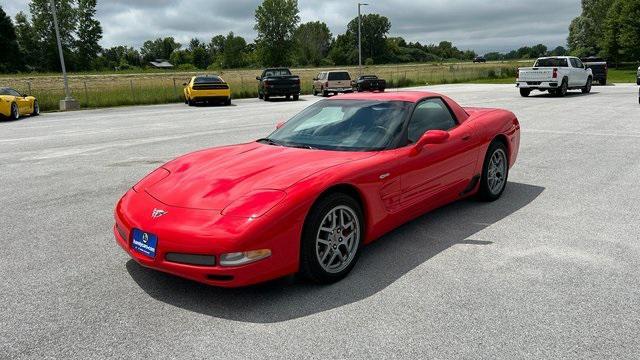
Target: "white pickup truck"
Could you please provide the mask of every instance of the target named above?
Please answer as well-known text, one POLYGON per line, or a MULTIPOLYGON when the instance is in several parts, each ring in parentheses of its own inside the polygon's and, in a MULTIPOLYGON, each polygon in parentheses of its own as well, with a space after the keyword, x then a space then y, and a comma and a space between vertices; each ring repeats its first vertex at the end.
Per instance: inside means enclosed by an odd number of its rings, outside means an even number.
POLYGON ((546 57, 537 59, 533 68, 520 68, 518 74, 517 83, 521 96, 528 97, 533 90, 546 91, 555 96, 565 96, 568 90, 579 89, 584 93, 590 93, 593 80, 593 74, 591 69, 587 69, 580 59, 575 57, 563 56, 557 57, 546 57))

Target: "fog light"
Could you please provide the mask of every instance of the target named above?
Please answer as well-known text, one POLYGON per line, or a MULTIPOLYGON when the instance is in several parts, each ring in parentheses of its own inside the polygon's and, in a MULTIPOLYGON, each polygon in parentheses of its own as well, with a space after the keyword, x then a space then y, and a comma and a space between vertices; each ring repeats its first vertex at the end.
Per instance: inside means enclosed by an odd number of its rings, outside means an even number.
POLYGON ((243 252, 239 252, 229 253, 221 255, 220 260, 220 266, 237 266, 244 265, 250 263, 269 257, 271 254, 271 250, 267 249, 262 249, 258 250, 255 250, 243 252))

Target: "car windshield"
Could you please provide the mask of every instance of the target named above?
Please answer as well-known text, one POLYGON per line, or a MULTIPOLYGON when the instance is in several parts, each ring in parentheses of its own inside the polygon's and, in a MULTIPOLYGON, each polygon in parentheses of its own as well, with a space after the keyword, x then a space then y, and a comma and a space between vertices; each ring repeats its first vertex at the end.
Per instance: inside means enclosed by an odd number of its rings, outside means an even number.
POLYGON ((534 67, 568 67, 568 63, 566 58, 548 58, 544 59, 538 59, 534 67))
POLYGON ((200 76, 195 78, 194 83, 195 84, 203 84, 218 83, 222 83, 223 81, 220 77, 216 76, 200 76))
POLYGON ((290 76, 291 74, 290 70, 288 69, 268 69, 270 70, 266 70, 264 76, 266 77, 285 76, 290 76))
POLYGON ((339 100, 325 100, 317 103, 309 107, 291 119, 282 127, 261 141, 272 145, 342 151, 372 151, 385 149, 402 129, 403 120, 411 107, 411 103, 399 101, 339 100))

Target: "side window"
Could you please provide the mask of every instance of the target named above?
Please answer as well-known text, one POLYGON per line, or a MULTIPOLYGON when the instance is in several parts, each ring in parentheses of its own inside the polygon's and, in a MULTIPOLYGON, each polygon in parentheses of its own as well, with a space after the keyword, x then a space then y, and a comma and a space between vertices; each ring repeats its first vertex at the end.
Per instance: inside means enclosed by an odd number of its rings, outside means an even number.
POLYGON ((13 89, 9 89, 9 94, 13 96, 21 97, 21 94, 17 92, 17 91, 13 89))
POLYGON ((577 68, 578 68, 577 60, 574 58, 570 58, 570 60, 572 67, 577 68))
POLYGON ((584 68, 584 65, 580 59, 575 59, 576 63, 576 66, 579 68, 584 68))
POLYGON ((448 107, 445 104, 442 99, 435 98, 423 101, 416 106, 408 127, 408 138, 411 143, 415 143, 426 131, 433 130, 441 130, 448 131, 456 126, 456 122, 448 107))

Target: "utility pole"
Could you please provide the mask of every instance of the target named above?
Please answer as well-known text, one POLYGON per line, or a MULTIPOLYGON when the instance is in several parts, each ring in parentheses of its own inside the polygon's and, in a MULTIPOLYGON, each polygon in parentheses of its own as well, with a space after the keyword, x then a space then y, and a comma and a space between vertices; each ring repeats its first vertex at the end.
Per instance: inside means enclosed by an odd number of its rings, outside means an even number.
POLYGON ((362 74, 362 51, 361 32, 362 23, 361 14, 361 8, 362 6, 366 6, 369 4, 365 3, 358 3, 358 43, 359 63, 359 71, 361 76, 362 74))
POLYGON ((53 17, 57 43, 60 59, 63 76, 65 93, 65 99, 60 101, 60 110, 62 111, 71 110, 79 108, 79 104, 72 96, 69 88, 63 51, 60 35, 57 17, 57 13, 55 4, 54 0, 50 0, 50 6, 53 17))

